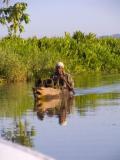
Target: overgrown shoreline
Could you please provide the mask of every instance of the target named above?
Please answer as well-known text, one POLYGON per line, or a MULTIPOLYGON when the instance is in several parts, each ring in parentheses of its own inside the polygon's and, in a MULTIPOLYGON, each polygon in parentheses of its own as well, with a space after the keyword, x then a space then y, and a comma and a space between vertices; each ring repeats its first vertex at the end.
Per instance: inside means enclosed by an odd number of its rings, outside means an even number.
POLYGON ((98 38, 92 32, 87 35, 77 30, 72 36, 66 32, 64 37, 54 37, 50 38, 44 37, 40 39, 36 38, 36 37, 25 39, 17 37, 7 37, 0 39, 0 79, 4 79, 9 82, 22 81, 30 80, 39 76, 43 76, 45 71, 45 74, 50 74, 50 72, 54 67, 57 61, 64 61, 67 71, 78 74, 82 72, 99 72, 120 73, 120 39, 110 37, 98 38))

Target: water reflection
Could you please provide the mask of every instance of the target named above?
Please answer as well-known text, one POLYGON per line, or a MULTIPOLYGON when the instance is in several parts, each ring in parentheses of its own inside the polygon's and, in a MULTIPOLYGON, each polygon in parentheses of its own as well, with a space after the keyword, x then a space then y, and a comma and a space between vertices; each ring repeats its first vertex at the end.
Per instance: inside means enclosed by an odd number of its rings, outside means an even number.
POLYGON ((33 106, 32 102, 32 98, 29 96, 28 91, 30 91, 31 87, 31 85, 24 83, 20 83, 16 84, 12 84, 6 85, 0 87, 0 136, 4 139, 11 141, 15 143, 19 143, 19 144, 31 147, 33 147, 33 137, 35 136, 35 132, 34 125, 32 125, 30 121, 26 118, 27 116, 26 114, 29 108, 30 110, 31 106, 33 106))
POLYGON ((71 99, 65 96, 60 99, 54 98, 46 101, 42 100, 34 101, 32 90, 32 84, 15 84, 0 86, 0 136, 10 141, 31 147, 41 152, 46 153, 58 159, 71 159, 84 159, 89 160, 92 154, 93 154, 91 159, 115 159, 114 155, 119 154, 118 149, 120 146, 118 142, 120 131, 120 123, 119 119, 120 115, 120 75, 96 75, 84 76, 80 75, 80 77, 76 77, 75 81, 75 85, 77 88, 75 97, 71 99), (68 121, 70 125, 66 127, 61 127, 61 125, 66 125, 68 121), (52 121, 52 126, 50 118, 52 121), (66 138, 66 141, 63 140, 66 138))
POLYGON ((98 108, 102 106, 107 107, 113 106, 115 105, 120 106, 120 93, 105 93, 101 94, 87 94, 79 96, 77 96, 75 97, 76 107, 77 112, 80 113, 80 116, 86 116, 89 111, 90 114, 90 112, 94 113, 92 112, 96 113, 95 112, 98 108))
POLYGON ((15 119, 13 123, 14 123, 13 126, 13 127, 6 128, 5 125, 1 130, 1 137, 6 140, 13 141, 11 142, 19 143, 19 144, 31 147, 33 147, 32 137, 35 136, 35 130, 33 126, 30 127, 27 121, 23 121, 15 119))
POLYGON ((44 101, 46 100, 40 100, 42 99, 36 100, 34 102, 34 111, 36 111, 37 115, 37 116, 40 120, 44 120, 45 116, 51 117, 56 116, 59 120, 59 124, 62 125, 66 125, 67 123, 67 117, 73 110, 74 105, 75 107, 75 101, 74 97, 70 97, 64 96, 61 98, 49 98, 51 99, 44 101))

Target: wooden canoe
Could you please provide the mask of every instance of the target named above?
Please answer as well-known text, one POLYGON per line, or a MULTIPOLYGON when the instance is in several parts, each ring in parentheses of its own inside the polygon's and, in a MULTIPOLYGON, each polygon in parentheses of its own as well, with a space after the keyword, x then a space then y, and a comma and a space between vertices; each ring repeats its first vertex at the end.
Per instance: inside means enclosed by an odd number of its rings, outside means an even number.
POLYGON ((34 87, 33 90, 33 94, 35 99, 44 99, 45 97, 45 99, 60 98, 65 97, 63 96, 69 97, 73 96, 72 92, 68 91, 70 90, 64 89, 64 90, 48 87, 49 88, 45 87, 34 87))

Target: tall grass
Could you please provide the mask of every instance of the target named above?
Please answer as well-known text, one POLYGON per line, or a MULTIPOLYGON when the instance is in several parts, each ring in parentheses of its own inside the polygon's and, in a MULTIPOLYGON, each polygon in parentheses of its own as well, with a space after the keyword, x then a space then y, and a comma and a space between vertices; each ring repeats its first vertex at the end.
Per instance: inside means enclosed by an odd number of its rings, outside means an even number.
POLYGON ((105 38, 98 38, 93 34, 90 33, 87 35, 77 30, 71 37, 67 32, 64 37, 54 37, 50 38, 44 37, 38 40, 36 37, 24 39, 17 37, 6 37, 0 40, 0 78, 5 79, 8 81, 22 81, 29 80, 38 76, 43 76, 45 72, 45 74, 49 74, 54 68, 55 63, 58 61, 62 61, 65 63, 66 69, 69 72, 75 73, 88 72, 120 72, 120 39, 110 38, 111 37, 105 38))

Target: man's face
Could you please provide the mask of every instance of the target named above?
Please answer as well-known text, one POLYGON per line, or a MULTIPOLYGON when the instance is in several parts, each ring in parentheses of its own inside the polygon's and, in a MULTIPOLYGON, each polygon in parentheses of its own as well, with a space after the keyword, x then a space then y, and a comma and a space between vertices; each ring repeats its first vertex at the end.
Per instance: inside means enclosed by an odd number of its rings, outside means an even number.
POLYGON ((56 70, 59 74, 62 74, 63 72, 63 68, 61 67, 57 67, 56 70))

